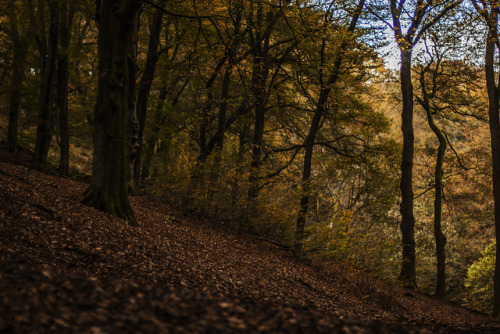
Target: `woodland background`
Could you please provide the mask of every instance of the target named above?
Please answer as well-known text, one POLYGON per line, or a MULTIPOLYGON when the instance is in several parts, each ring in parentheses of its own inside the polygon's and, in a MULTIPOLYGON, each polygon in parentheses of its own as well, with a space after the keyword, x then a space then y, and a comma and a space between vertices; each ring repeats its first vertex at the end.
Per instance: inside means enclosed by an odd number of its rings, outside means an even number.
MULTIPOLYGON (((211 218, 215 222, 260 235, 280 245, 292 247, 309 257, 338 260, 396 282, 401 264, 400 164, 402 160, 401 111, 403 103, 401 70, 392 67, 405 43, 394 39, 391 3, 407 6, 400 11, 402 26, 412 38, 411 84, 413 88, 415 147, 413 177, 417 286, 424 293, 436 292, 435 189, 442 189, 442 231, 446 239, 446 298, 482 311, 492 311, 495 246, 492 168, 484 55, 488 29, 483 12, 499 5, 492 2, 448 2, 334 1, 161 0, 144 2, 137 18, 135 92, 130 99, 137 128, 129 191, 211 218), (436 162, 440 141, 436 133, 441 133, 447 147, 442 160, 442 185, 436 187, 436 162), (419 40, 413 40, 412 22, 422 14, 419 40), (302 216, 304 231, 297 233, 302 216)), ((96 7, 94 1, 36 0, 5 0, 0 2, 0 138, 11 151, 34 151, 33 167, 44 169, 56 168, 60 174, 88 181, 91 174, 98 73, 96 7)))

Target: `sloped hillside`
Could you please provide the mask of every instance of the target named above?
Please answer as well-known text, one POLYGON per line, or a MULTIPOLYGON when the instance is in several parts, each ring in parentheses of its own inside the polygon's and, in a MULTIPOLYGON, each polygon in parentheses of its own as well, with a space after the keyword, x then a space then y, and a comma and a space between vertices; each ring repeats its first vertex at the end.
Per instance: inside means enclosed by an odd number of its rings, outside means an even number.
POLYGON ((500 331, 500 324, 488 317, 436 299, 387 286, 366 275, 353 272, 339 265, 318 266, 296 258, 288 251, 261 240, 206 221, 200 218, 176 212, 164 205, 136 197, 131 200, 141 227, 133 227, 118 219, 80 204, 78 200, 85 188, 84 184, 30 170, 23 166, 0 162, 0 332, 11 333, 39 332, 122 333, 130 332, 167 333, 211 333, 254 332, 277 333, 413 333, 458 332, 495 333, 500 331))

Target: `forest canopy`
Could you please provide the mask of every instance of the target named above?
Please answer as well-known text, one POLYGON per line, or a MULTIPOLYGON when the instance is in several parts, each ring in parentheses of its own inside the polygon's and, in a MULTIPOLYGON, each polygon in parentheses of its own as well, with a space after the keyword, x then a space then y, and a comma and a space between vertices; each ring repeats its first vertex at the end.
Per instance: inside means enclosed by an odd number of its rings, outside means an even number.
POLYGON ((61 175, 82 179, 90 184, 81 201, 122 218, 140 228, 128 201, 128 194, 145 196, 200 215, 293 249, 298 256, 338 260, 369 271, 385 279, 497 315, 500 311, 500 261, 495 258, 500 232, 500 110, 498 19, 499 3, 493 1, 361 0, 316 1, 250 0, 118 0, 6 0, 0 2, 0 141, 12 152, 33 151, 32 168, 56 170, 61 175))

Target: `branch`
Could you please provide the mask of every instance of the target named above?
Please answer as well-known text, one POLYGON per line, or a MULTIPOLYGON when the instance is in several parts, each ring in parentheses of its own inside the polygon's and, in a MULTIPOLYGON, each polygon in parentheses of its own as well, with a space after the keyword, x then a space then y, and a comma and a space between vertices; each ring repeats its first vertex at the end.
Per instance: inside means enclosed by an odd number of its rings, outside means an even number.
POLYGON ((414 200, 417 199, 422 196, 428 192, 433 189, 435 189, 435 185, 432 185, 432 186, 424 191, 420 194, 416 196, 413 197, 414 200))
POLYGON ((464 165, 461 160, 457 152, 454 148, 449 139, 448 136, 445 131, 442 131, 442 132, 445 136, 448 143, 451 149, 454 153, 461 168, 465 169, 467 171, 471 170, 473 168, 469 168, 464 165))
POLYGON ((149 0, 144 0, 144 2, 162 11, 166 14, 172 16, 181 18, 185 18, 195 20, 205 19, 212 20, 215 18, 222 19, 226 18, 224 16, 216 15, 192 15, 176 13, 171 12, 157 4, 153 1, 149 0))
POLYGON ((303 145, 299 146, 293 154, 291 158, 285 165, 280 168, 275 172, 267 175, 266 178, 272 178, 277 176, 283 171, 289 167, 293 162, 295 158, 300 151, 302 147, 302 146, 303 145))
POLYGON ((414 41, 414 45, 416 45, 423 33, 424 33, 431 27, 435 24, 444 16, 451 10, 457 7, 461 2, 461 0, 458 0, 447 7, 432 20, 423 26, 422 28, 417 34, 414 41))

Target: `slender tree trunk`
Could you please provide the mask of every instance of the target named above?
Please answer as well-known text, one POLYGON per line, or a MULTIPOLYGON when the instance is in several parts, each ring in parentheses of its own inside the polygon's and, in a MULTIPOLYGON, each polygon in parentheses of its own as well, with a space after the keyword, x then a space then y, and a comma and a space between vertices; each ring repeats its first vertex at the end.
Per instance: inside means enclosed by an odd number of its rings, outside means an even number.
POLYGON ((144 154, 143 164, 141 170, 141 179, 144 180, 149 177, 149 173, 152 159, 154 155, 154 150, 159 137, 160 130, 160 126, 163 122, 162 121, 162 115, 166 97, 167 95, 167 88, 165 84, 160 90, 159 98, 158 102, 154 116, 154 124, 153 129, 151 135, 146 141, 146 150, 144 150, 144 154))
POLYGON ((11 66, 13 70, 10 88, 11 92, 8 116, 7 144, 8 150, 15 153, 17 151, 18 141, 18 129, 20 106, 23 93, 22 85, 24 80, 26 69, 25 67, 29 49, 32 38, 31 33, 32 32, 31 25, 27 30, 21 31, 19 24, 18 12, 15 10, 9 11, 10 28, 13 46, 13 57, 11 66))
POLYGON ((217 138, 216 148, 220 151, 218 152, 222 151, 224 144, 224 140, 226 128, 226 115, 228 104, 230 83, 231 81, 231 75, 232 69, 229 64, 227 68, 226 68, 223 80, 222 87, 220 102, 219 107, 218 121, 217 138))
MULTIPOLYGON (((134 182, 134 166, 137 159, 139 159, 139 153, 140 147, 139 140, 140 124, 137 118, 136 101, 136 82, 138 66, 137 65, 137 50, 139 27, 139 13, 137 12, 134 24, 134 29, 128 41, 127 51, 129 56, 127 57, 128 79, 128 109, 129 125, 127 129, 128 155, 128 168, 127 172, 128 182, 128 190, 133 193, 135 191, 134 182)), ((130 1, 135 1, 140 3, 140 0, 127 0, 130 1)))
MULTIPOLYGON (((229 57, 227 66, 225 70, 222 85, 219 107, 217 137, 217 141, 216 145, 220 155, 223 148, 224 144, 225 130, 226 132, 226 115, 228 107, 230 86, 233 68, 235 66, 237 50, 240 43, 240 30, 243 6, 240 0, 236 5, 236 13, 233 36, 228 52, 229 57)), ((220 161, 220 156, 218 158, 220 161)))
MULTIPOLYGON (((248 211, 250 216, 247 222, 247 228, 250 232, 254 232, 254 228, 252 218, 258 213, 258 206, 257 202, 260 185, 260 171, 262 163, 262 153, 263 137, 265 121, 265 104, 263 100, 264 96, 259 94, 254 93, 255 112, 254 131, 251 148, 252 152, 251 157, 249 183, 248 196, 248 211)), ((256 89, 257 91, 261 89, 256 89)))
MULTIPOLYGON (((137 100, 137 106, 136 111, 139 124, 138 141, 138 150, 133 169, 134 181, 135 186, 139 188, 140 182, 140 175, 143 147, 143 137, 147 115, 148 102, 157 62, 159 58, 158 49, 162 24, 163 11, 159 7, 154 11, 150 29, 150 36, 144 72, 138 85, 137 100)), ((157 4, 163 8, 165 4, 165 0, 163 0, 157 4)))
POLYGON ((499 114, 500 110, 500 91, 495 78, 495 50, 496 34, 498 23, 498 5, 492 14, 486 46, 485 61, 485 69, 487 90, 489 102, 489 120, 491 140, 491 145, 493 169, 493 188, 494 202, 495 224, 495 236, 497 241, 496 252, 496 257, 494 277, 494 290, 493 303, 494 307, 493 312, 495 316, 500 317, 500 256, 497 255, 500 254, 500 208, 500 118, 499 114))
MULTIPOLYGON (((210 172, 209 177, 210 186, 208 197, 210 199, 217 198, 216 194, 217 190, 215 185, 219 179, 219 176, 223 169, 222 163, 223 151, 226 127, 226 116, 228 105, 229 91, 231 80, 232 65, 229 64, 225 71, 223 81, 219 105, 218 124, 216 138, 216 150, 214 160, 214 166, 210 172)), ((214 201, 213 211, 216 218, 220 209, 217 201, 214 201)), ((220 192, 223 189, 219 189, 220 192)))
POLYGON ((442 181, 443 171, 442 167, 447 146, 446 138, 434 121, 429 103, 426 101, 426 97, 424 94, 424 104, 423 106, 426 112, 428 123, 431 129, 435 134, 439 141, 439 145, 436 159, 435 170, 435 188, 434 211, 434 233, 436 245, 437 271, 437 283, 435 292, 435 296, 442 298, 445 296, 446 286, 446 259, 445 252, 446 238, 442 231, 442 193, 443 183, 442 181))
MULTIPOLYGON (((306 221, 308 213, 310 193, 310 179, 315 138, 319 129, 321 119, 324 113, 324 104, 319 106, 319 102, 311 123, 308 135, 305 142, 305 149, 302 182, 302 195, 300 203, 300 208, 296 224, 294 251, 297 255, 302 256, 303 254, 303 246, 306 221)), ((326 103, 326 95, 324 99, 326 103)))
MULTIPOLYGON (((326 82, 321 82, 321 89, 315 111, 304 146, 305 150, 302 180, 302 195, 300 203, 300 208, 296 224, 294 251, 297 255, 302 256, 304 251, 303 246, 306 224, 309 207, 310 194, 312 159, 316 137, 320 127, 321 120, 324 115, 328 97, 333 86, 338 80, 345 50, 347 47, 347 41, 343 41, 336 55, 333 69, 326 82)), ((360 0, 358 4, 357 9, 352 18, 349 26, 346 32, 352 33, 355 29, 366 0, 360 0)), ((324 53, 327 41, 323 40, 322 47, 320 53, 322 60, 324 64, 324 53)), ((320 71, 320 77, 323 78, 323 73, 320 71)))
POLYGON ((66 176, 69 174, 69 155, 70 151, 69 128, 68 105, 69 64, 69 51, 74 12, 74 2, 63 1, 61 5, 60 28, 60 42, 59 55, 57 61, 57 94, 56 103, 59 115, 60 147, 59 174, 66 176))
POLYGON ((260 186, 260 170, 262 162, 262 150, 267 98, 266 86, 269 70, 267 60, 269 48, 269 36, 264 36, 264 9, 262 1, 258 1, 254 14, 254 4, 252 3, 249 9, 249 17, 248 19, 253 26, 249 36, 253 60, 251 89, 253 98, 255 116, 254 121, 254 130, 253 139, 251 145, 251 159, 250 166, 249 185, 247 199, 247 210, 246 229, 252 233, 254 232, 253 220, 258 212, 258 205, 257 203, 260 186))
MULTIPOLYGON (((58 10, 55 1, 48 1, 50 13, 50 24, 48 45, 46 49, 43 46, 40 50, 41 66, 41 82, 40 87, 39 110, 35 148, 31 166, 38 169, 43 167, 47 160, 48 153, 52 139, 52 132, 53 112, 52 108, 53 90, 53 83, 56 61, 56 54, 58 46, 59 25, 58 10)), ((43 8, 38 9, 43 11, 43 8)))
POLYGON ((137 27, 137 16, 141 1, 135 0, 99 0, 97 4, 97 19, 99 32, 98 39, 98 61, 99 65, 98 92, 94 118, 95 127, 94 134, 94 142, 93 163, 91 184, 85 193, 81 202, 126 220, 135 226, 137 223, 128 199, 127 185, 129 178, 129 165, 131 114, 130 102, 135 90, 135 80, 131 80, 131 73, 135 73, 135 51, 134 44, 137 27))
MULTIPOLYGON (((244 167, 244 161, 245 153, 247 149, 248 135, 248 127, 244 127, 238 134, 239 140, 239 146, 238 153, 236 161, 236 166, 235 176, 232 181, 232 186, 231 207, 233 212, 241 214, 241 208, 237 208, 238 199, 241 199, 241 189, 240 185, 241 181, 240 175, 243 175, 244 167)), ((236 218, 242 218, 241 217, 236 218)))
POLYGON ((13 68, 13 74, 11 86, 11 93, 8 117, 8 122, 7 145, 9 151, 13 152, 17 152, 18 130, 18 124, 21 101, 23 92, 22 89, 25 73, 25 66, 28 50, 27 45, 14 45, 14 57, 12 66, 13 68))
POLYGON ((413 167, 414 145, 413 114, 413 88, 411 78, 412 48, 404 48, 401 52, 401 85, 403 100, 402 121, 403 147, 401 169, 401 179, 400 186, 402 199, 400 207, 402 218, 401 225, 403 253, 402 256, 402 265, 400 275, 400 279, 406 287, 412 288, 416 287, 416 268, 415 241, 414 227, 415 223, 413 208, 413 167))

